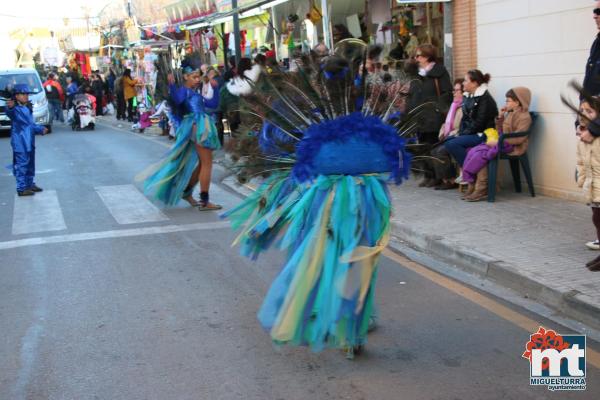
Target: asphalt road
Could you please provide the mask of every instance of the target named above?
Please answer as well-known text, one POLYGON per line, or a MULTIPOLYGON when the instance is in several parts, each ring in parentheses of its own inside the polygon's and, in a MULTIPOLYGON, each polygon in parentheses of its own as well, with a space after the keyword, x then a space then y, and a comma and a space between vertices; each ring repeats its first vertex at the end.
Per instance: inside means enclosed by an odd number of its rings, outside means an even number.
MULTIPOLYGON (((267 288, 283 262, 283 255, 273 250, 255 262, 242 258, 230 245, 235 235, 214 213, 200 212, 183 204, 173 209, 156 208, 141 196, 134 177, 167 150, 167 142, 100 126, 97 131, 76 133, 56 126, 53 134, 38 139, 38 185, 47 189, 35 198, 15 198, 13 177, 7 169, 0 170, 0 400, 43 399, 172 400, 189 399, 478 399, 600 399, 600 371, 588 361, 586 392, 550 392, 546 388, 529 386, 529 362, 520 357, 531 333, 518 324, 521 315, 566 335, 569 331, 548 320, 486 296, 490 303, 509 308, 515 315, 509 318, 463 294, 464 290, 431 279, 402 264, 400 257, 382 258, 378 285, 379 327, 370 336, 365 353, 349 362, 340 351, 331 350, 316 354, 302 348, 275 348, 256 320, 256 313, 267 288)), ((212 195, 213 200, 231 207, 240 197, 215 185, 212 195)), ((0 166, 12 161, 8 138, 0 138, 0 166)), ((588 349, 600 350, 597 344, 588 342, 588 349)))

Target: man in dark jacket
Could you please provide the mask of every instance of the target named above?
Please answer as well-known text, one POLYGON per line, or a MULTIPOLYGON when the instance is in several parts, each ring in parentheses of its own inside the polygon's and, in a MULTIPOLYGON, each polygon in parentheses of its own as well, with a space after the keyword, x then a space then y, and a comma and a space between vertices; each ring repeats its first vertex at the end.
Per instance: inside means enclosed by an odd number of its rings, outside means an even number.
MULTIPOLYGON (((595 40, 592 45, 589 57, 586 64, 586 69, 583 84, 583 88, 590 94, 595 96, 600 95, 600 33, 598 33, 595 40)), ((594 10, 593 11, 593 17, 598 28, 600 31, 600 1, 596 1, 594 10)))

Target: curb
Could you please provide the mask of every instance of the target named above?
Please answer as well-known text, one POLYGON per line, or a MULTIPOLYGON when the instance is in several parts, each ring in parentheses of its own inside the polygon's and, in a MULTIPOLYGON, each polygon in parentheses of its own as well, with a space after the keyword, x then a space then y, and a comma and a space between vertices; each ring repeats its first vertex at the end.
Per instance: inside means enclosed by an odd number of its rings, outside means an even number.
POLYGON ((595 329, 600 329, 600 307, 596 306, 588 297, 575 290, 567 291, 561 291, 539 283, 534 277, 519 271, 517 266, 465 247, 454 244, 449 240, 439 236, 427 235, 413 229, 406 224, 396 221, 392 221, 392 240, 389 246, 396 251, 400 251, 398 244, 403 244, 419 251, 428 253, 441 260, 450 263, 455 267, 472 274, 514 291, 521 296, 541 303, 555 311, 587 325, 595 329))

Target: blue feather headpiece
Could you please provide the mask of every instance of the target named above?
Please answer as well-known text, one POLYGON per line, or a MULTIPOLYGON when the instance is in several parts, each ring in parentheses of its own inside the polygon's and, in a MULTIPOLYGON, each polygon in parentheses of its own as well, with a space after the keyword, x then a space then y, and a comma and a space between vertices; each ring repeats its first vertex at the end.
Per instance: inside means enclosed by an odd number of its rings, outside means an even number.
POLYGON ((200 61, 195 58, 189 57, 187 57, 182 60, 181 66, 183 74, 189 74, 199 70, 200 68, 200 61))
POLYGON ((319 175, 355 175, 390 172, 391 179, 398 183, 407 178, 410 167, 411 156, 405 149, 406 140, 398 135, 393 127, 385 123, 378 116, 366 116, 359 112, 355 112, 348 115, 311 125, 305 132, 302 141, 296 146, 296 162, 292 171, 293 176, 300 182, 310 180, 319 175))

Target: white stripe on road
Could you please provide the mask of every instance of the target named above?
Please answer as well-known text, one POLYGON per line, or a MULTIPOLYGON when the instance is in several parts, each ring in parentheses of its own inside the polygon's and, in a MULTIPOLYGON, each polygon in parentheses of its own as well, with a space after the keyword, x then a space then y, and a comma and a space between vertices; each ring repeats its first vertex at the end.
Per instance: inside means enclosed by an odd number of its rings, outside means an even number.
POLYGON ((12 230, 12 235, 26 234, 39 232, 65 230, 66 226, 57 196, 56 191, 52 190, 46 190, 33 196, 21 197, 15 194, 15 200, 12 230))
POLYGON ((105 186, 94 188, 112 215, 119 224, 128 224, 152 222, 158 222, 170 219, 165 215, 141 193, 138 190, 134 185, 105 186))
POLYGON ((10 249, 31 246, 49 244, 85 241, 103 239, 108 239, 161 234, 201 230, 212 230, 229 228, 229 222, 223 221, 218 222, 200 223, 181 225, 172 225, 118 230, 60 235, 44 237, 22 239, 10 241, 0 242, 0 250, 10 249))

